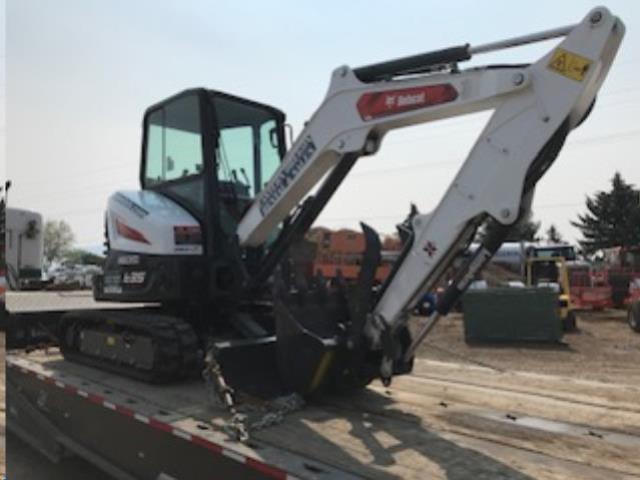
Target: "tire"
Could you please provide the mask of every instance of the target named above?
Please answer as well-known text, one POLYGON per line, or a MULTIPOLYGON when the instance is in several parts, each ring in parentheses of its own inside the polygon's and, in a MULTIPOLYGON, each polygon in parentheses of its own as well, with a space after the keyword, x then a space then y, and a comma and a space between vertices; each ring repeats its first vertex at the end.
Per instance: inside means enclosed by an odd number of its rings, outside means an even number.
POLYGON ((628 311, 627 320, 630 327, 634 332, 640 333, 640 301, 636 301, 629 307, 628 311))
POLYGON ((562 321, 563 327, 563 331, 566 332, 575 332, 577 329, 577 319, 574 311, 569 311, 567 315, 562 321))

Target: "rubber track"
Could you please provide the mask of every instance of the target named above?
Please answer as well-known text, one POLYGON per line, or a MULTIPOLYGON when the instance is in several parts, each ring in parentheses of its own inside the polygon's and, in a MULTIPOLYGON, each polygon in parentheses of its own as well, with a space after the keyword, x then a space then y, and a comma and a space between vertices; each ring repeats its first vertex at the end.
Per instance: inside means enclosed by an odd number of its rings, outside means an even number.
POLYGON ((66 359, 73 362, 112 372, 149 383, 166 383, 179 380, 199 374, 201 360, 198 352, 200 348, 196 334, 188 323, 176 317, 147 312, 97 311, 71 311, 62 317, 59 335, 61 352, 66 359), (121 363, 115 363, 99 357, 88 356, 72 346, 66 344, 67 333, 70 328, 75 330, 74 339, 82 329, 94 329, 101 326, 108 327, 116 334, 123 329, 138 335, 151 337, 154 347, 154 358, 152 370, 146 370, 121 363))

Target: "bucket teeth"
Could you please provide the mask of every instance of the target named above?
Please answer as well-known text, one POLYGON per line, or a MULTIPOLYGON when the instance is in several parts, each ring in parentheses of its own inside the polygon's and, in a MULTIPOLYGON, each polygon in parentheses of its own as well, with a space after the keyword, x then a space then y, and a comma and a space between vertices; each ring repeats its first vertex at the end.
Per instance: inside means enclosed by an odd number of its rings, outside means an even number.
POLYGON ((289 278, 285 273, 287 268, 278 270, 274 283, 278 365, 283 380, 291 390, 306 394, 328 385, 339 388, 343 385, 366 384, 374 377, 378 367, 365 366, 364 361, 370 360, 363 334, 365 322, 374 302, 373 288, 376 281, 376 273, 381 257, 381 245, 377 232, 362 223, 365 239, 365 248, 359 276, 355 284, 348 284, 342 275, 338 274, 331 284, 319 273, 308 280, 299 274, 289 278))

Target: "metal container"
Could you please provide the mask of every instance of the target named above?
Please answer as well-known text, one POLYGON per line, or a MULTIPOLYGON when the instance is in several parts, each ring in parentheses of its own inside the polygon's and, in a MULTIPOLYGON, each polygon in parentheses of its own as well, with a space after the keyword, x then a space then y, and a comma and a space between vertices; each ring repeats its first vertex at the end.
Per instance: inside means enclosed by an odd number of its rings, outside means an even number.
POLYGON ((559 311, 558 293, 548 288, 497 288, 485 290, 471 290, 464 295, 463 302, 465 339, 468 343, 488 342, 509 342, 518 341, 557 342, 561 340, 563 332, 559 311))

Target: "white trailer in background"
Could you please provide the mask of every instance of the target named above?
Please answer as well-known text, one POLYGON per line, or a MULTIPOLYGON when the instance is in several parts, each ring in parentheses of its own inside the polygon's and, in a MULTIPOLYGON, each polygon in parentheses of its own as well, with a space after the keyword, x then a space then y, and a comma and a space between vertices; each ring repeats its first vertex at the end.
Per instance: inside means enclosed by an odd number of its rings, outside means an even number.
POLYGON ((28 210, 13 208, 6 208, 6 235, 5 242, 7 270, 6 275, 7 287, 16 290, 38 288, 42 283, 43 254, 44 244, 43 219, 41 214, 28 210))

